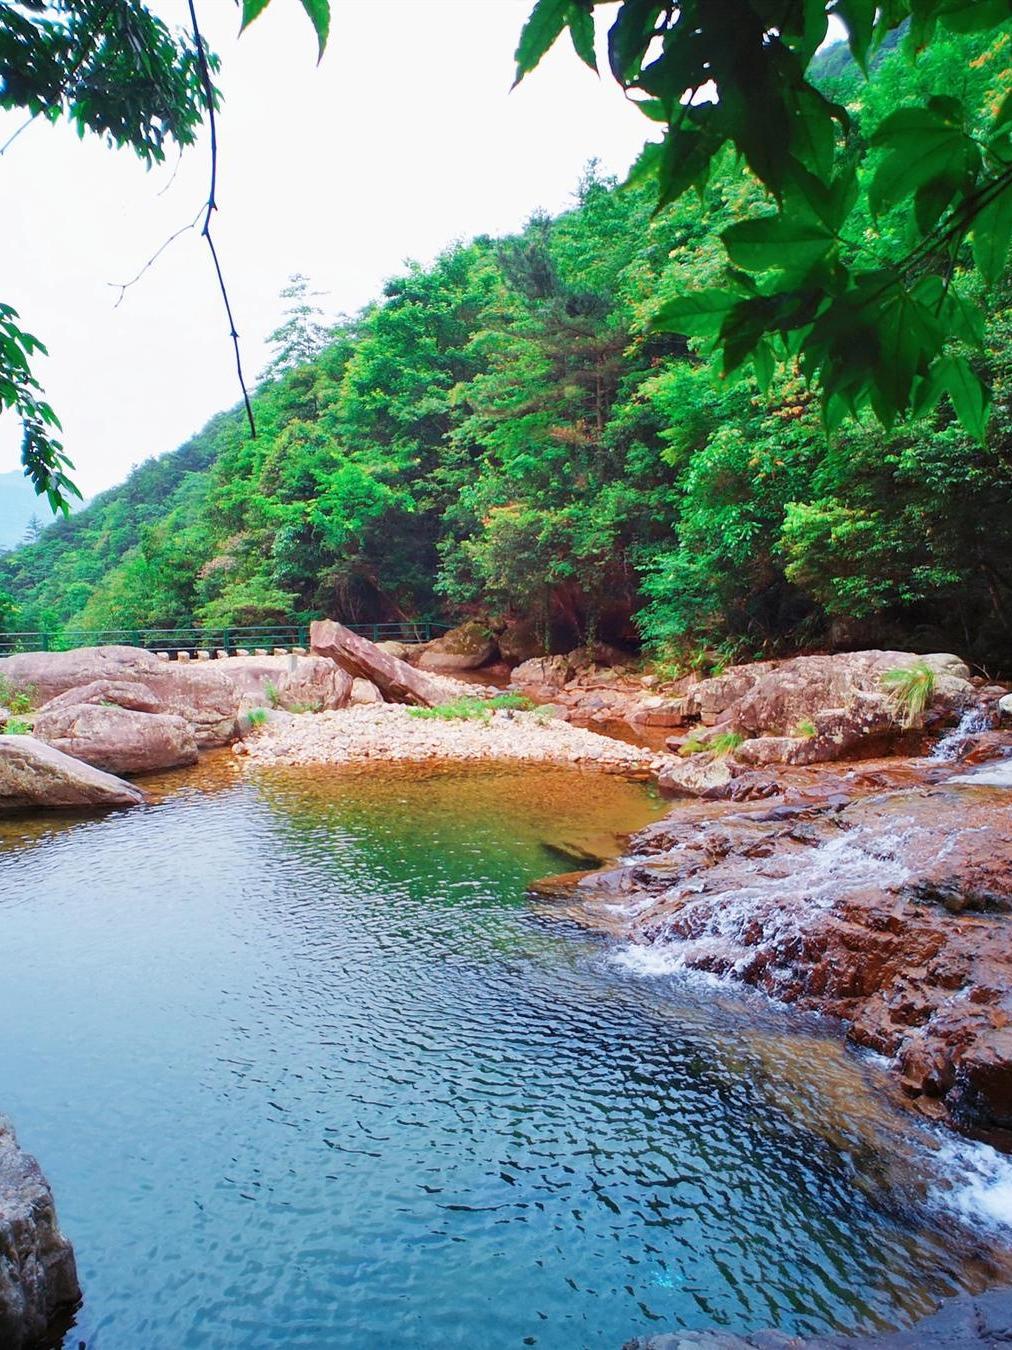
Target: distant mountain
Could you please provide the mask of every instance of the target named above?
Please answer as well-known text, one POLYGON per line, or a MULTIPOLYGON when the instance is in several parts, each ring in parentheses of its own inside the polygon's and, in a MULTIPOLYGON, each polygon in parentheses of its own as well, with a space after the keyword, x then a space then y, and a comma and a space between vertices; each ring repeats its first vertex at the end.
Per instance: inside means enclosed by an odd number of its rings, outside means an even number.
POLYGON ((12 548, 23 542, 29 522, 34 514, 44 525, 51 522, 52 514, 45 498, 38 498, 31 484, 19 470, 0 474, 0 548, 12 548))

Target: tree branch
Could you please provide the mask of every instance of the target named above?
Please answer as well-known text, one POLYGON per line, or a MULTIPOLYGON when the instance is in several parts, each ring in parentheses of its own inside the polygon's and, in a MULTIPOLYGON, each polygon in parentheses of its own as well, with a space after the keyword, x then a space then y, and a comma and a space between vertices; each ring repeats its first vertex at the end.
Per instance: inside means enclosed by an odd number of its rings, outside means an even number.
POLYGON ((217 209, 216 198, 217 164, 217 137, 215 111, 215 97, 203 41, 199 28, 194 0, 188 0, 188 6, 208 112, 211 147, 211 167, 209 191, 201 234, 207 240, 228 320, 235 355, 236 369, 252 437, 256 438, 256 426, 250 398, 243 375, 238 335, 224 278, 211 232, 212 213, 217 209))
POLYGON ((164 251, 179 237, 186 232, 195 228, 206 207, 202 204, 191 222, 179 228, 168 237, 140 269, 134 277, 125 283, 107 283, 110 287, 119 288, 120 293, 113 307, 118 308, 125 296, 126 291, 140 280, 143 276, 155 263, 164 251))

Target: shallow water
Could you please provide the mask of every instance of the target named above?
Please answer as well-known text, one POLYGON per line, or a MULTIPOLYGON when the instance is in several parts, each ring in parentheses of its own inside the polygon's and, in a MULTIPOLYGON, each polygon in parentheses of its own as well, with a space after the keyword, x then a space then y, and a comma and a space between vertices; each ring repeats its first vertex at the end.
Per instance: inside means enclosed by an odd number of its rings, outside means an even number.
MULTIPOLYGON (((62 1224, 75 1243, 86 1301, 67 1343, 109 1350, 290 1347, 615 1347, 633 1334, 718 1324, 741 1330, 773 1325, 800 1332, 906 1323, 942 1295, 1004 1276, 1001 1247, 966 1186, 944 1187, 987 1159, 976 1145, 948 1152, 894 1107, 884 1067, 846 1051, 830 1027, 695 979, 645 977, 616 959, 616 947, 535 914, 523 894, 527 881, 616 851, 616 831, 637 828, 660 810, 644 786, 564 769, 285 771, 243 782, 223 757, 194 774, 156 782, 153 806, 94 818, 0 823, 0 1012, 5 1030, 2 1104, 52 1179, 62 1224)), ((980 1172, 977 1189, 1008 1183, 980 1172)))

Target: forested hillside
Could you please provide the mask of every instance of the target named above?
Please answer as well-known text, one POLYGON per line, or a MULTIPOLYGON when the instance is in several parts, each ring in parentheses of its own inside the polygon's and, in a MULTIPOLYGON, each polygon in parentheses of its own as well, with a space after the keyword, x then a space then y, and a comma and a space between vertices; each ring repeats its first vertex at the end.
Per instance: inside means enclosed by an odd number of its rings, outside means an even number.
MULTIPOLYGON (((961 431, 948 400, 928 419, 884 431, 874 422, 847 423, 827 435, 813 393, 790 366, 771 370, 768 387, 721 378, 698 341, 649 332, 648 319, 667 296, 719 281, 727 262, 719 234, 763 199, 755 180, 728 156, 700 196, 688 195, 657 213, 651 184, 621 189, 588 170, 573 209, 554 220, 537 214, 518 237, 453 244, 430 266, 413 266, 387 284, 381 301, 316 345, 310 317, 293 319, 274 368, 254 397, 260 436, 252 441, 238 411, 220 415, 182 449, 142 465, 127 481, 1 562, 8 628, 242 624, 325 614, 349 620, 425 615, 528 615, 560 644, 601 636, 647 643, 674 656, 723 646, 738 655, 818 645, 887 642, 960 649, 990 667, 1012 664, 1012 312, 1008 280, 961 321, 985 326, 986 369, 996 404, 983 446, 961 431)), ((860 135, 893 107, 955 88, 992 115, 1010 87, 1007 38, 939 38, 916 65, 890 52, 870 85, 830 52, 822 83, 856 115, 849 150, 866 184, 878 154, 860 135)), ((865 204, 861 247, 885 249, 900 226, 898 212, 874 217, 865 204)))

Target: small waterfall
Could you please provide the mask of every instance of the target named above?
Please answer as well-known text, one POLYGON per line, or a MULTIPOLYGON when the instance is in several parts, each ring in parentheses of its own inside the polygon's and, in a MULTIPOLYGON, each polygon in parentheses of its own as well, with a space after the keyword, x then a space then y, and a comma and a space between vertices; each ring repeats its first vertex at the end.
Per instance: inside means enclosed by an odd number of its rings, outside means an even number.
POLYGON ((991 723, 989 714, 978 705, 972 705, 963 712, 959 724, 935 745, 928 758, 934 761, 948 761, 956 759, 966 740, 971 736, 990 729, 991 723))

